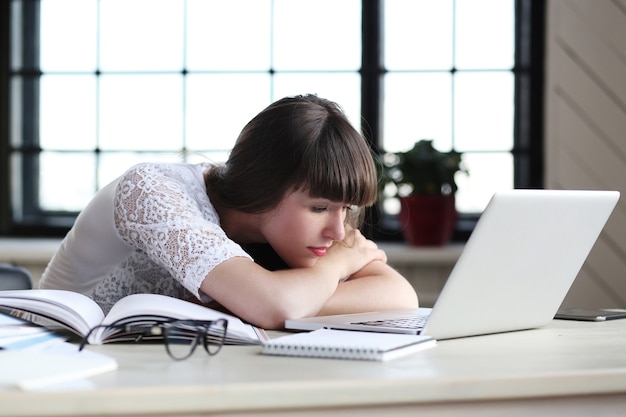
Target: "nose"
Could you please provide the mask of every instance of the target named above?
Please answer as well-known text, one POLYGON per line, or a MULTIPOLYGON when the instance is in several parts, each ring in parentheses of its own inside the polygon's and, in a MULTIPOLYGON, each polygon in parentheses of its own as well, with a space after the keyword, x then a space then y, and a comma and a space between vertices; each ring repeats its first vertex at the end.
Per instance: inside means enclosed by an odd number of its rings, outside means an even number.
POLYGON ((342 241, 345 237, 345 229, 344 216, 342 213, 338 213, 328 217, 328 221, 324 228, 323 234, 325 238, 330 239, 334 241, 342 241))

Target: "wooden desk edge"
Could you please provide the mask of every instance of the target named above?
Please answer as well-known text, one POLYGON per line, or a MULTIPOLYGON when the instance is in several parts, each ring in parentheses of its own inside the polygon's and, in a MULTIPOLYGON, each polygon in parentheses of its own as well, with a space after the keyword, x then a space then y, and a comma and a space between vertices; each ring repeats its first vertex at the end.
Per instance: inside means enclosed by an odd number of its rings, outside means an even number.
POLYGON ((619 368, 600 371, 566 373, 555 375, 498 378, 482 377, 468 379, 447 379, 441 383, 434 383, 429 378, 392 381, 329 381, 242 383, 219 385, 197 385, 146 387, 76 391, 0 391, 1 416, 16 416, 37 415, 41 416, 106 415, 115 414, 128 415, 157 413, 192 414, 207 414, 221 412, 268 411, 273 410, 305 410, 325 408, 403 405, 419 405, 461 402, 489 402, 507 400, 533 400, 545 398, 571 398, 583 396, 612 395, 623 395, 626 402, 626 369, 619 368), (542 378, 541 390, 537 388, 537 378, 542 378), (498 392, 492 392, 493 384, 498 384, 498 392))

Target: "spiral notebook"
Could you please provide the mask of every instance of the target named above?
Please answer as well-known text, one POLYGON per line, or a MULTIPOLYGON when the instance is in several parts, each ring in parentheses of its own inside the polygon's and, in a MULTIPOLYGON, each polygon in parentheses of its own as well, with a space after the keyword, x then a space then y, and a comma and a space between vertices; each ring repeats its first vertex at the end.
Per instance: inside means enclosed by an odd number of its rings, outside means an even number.
POLYGON ((364 332, 344 330, 321 329, 310 332, 300 333, 284 336, 265 342, 263 346, 263 354, 274 355, 325 358, 385 361, 409 355, 435 346, 437 341, 429 336, 364 332))

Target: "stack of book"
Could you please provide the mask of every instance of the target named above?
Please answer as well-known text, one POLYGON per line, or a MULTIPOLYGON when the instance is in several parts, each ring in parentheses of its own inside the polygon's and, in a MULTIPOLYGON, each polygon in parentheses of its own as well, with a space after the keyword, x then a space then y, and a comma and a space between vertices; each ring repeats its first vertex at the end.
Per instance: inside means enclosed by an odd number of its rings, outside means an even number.
POLYGON ((0 389, 20 389, 25 390, 38 389, 63 388, 63 384, 117 369, 117 363, 114 358, 93 352, 79 352, 74 344, 67 343, 65 337, 36 324, 5 314, 0 312, 0 380, 0 389))

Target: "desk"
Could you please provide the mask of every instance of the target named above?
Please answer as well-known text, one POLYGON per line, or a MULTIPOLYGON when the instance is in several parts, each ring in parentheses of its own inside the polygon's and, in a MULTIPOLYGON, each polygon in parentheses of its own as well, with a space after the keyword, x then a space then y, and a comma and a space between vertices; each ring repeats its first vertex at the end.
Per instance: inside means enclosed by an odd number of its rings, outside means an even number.
POLYGON ((270 416, 298 415, 303 416, 368 416, 372 415, 397 416, 434 415, 439 416, 568 415, 622 415, 626 407, 626 319, 598 324, 555 320, 548 326, 534 330, 442 341, 435 348, 389 362, 374 362, 263 356, 258 346, 226 346, 216 357, 209 357, 200 348, 187 362, 170 361, 161 345, 117 345, 95 346, 89 348, 116 357, 121 368, 117 371, 90 378, 95 388, 86 390, 49 392, 0 391, 0 416, 52 416, 127 415, 194 416, 214 415, 245 416, 259 415, 270 416))

